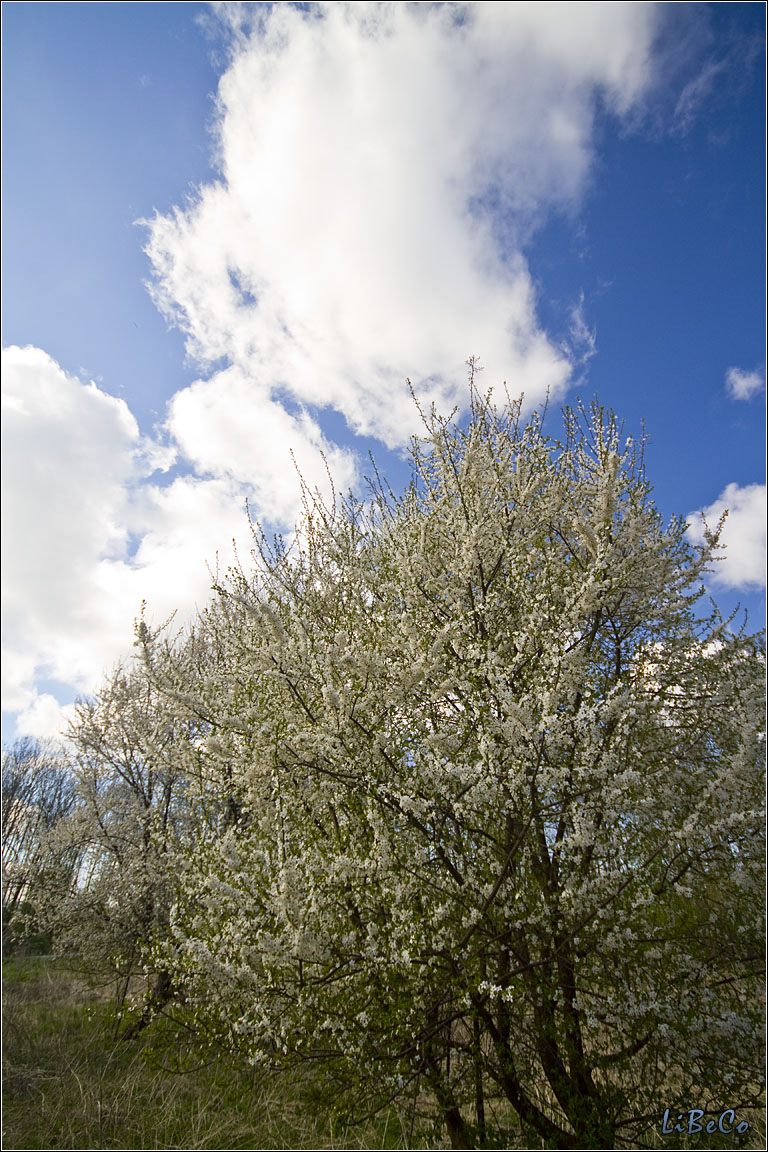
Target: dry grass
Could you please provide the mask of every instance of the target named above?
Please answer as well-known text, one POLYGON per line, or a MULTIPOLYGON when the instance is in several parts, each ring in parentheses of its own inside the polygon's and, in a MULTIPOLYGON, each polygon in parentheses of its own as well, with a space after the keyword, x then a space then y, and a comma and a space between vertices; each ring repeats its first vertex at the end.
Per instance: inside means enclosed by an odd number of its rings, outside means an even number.
MULTIPOLYGON (((91 988, 83 977, 55 962, 13 959, 4 963, 3 1058, 4 1095, 2 1147, 6 1149, 278 1149, 447 1148, 447 1136, 434 1125, 435 1102, 424 1096, 403 1113, 392 1108, 360 1125, 344 1118, 343 1100, 314 1067, 287 1073, 256 1073, 246 1062, 179 1043, 179 1031, 162 1018, 130 1042, 116 1037, 114 1002, 107 987, 91 988)), ((758 1112, 739 1112, 752 1126, 745 1142, 730 1142, 725 1136, 661 1136, 656 1124, 636 1147, 708 1149, 765 1146, 764 1119, 758 1112)), ((490 1097, 485 1103, 489 1130, 486 1146, 510 1147, 501 1133, 517 1128, 507 1102, 490 1097)))
POLYGON ((102 993, 89 989, 82 979, 48 962, 28 961, 7 963, 4 982, 4 1074, 3 1147, 7 1149, 114 1149, 395 1148, 406 1146, 412 1130, 412 1147, 438 1147, 427 1139, 424 1126, 391 1110, 361 1127, 338 1119, 339 1109, 324 1103, 323 1085, 306 1072, 256 1075, 246 1063, 220 1056, 204 1063, 189 1050, 183 1061, 169 1059, 170 1036, 162 1034, 162 1020, 131 1043, 115 1038, 114 1012, 102 993))

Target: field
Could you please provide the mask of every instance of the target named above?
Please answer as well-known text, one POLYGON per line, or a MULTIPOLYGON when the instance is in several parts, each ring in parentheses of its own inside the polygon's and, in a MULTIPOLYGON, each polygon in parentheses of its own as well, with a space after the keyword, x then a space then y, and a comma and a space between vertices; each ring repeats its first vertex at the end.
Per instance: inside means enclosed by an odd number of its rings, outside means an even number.
POLYGON ((441 1147, 439 1136, 416 1115, 401 1116, 392 1111, 364 1124, 353 1126, 323 1102, 324 1088, 304 1070, 280 1075, 259 1073, 229 1057, 205 1056, 190 1045, 180 1048, 177 1033, 162 1018, 130 1042, 115 1036, 114 988, 92 988, 81 976, 50 960, 4 960, 4 1077, 3 1148, 8 1149, 156 1149, 189 1149, 441 1147))
MULTIPOLYGON (((3 961, 3 1149, 273 1149, 449 1148, 447 1135, 433 1124, 434 1102, 423 1096, 403 1113, 393 1109, 354 1124, 344 1100, 315 1067, 280 1073, 256 1071, 243 1060, 204 1048, 168 1017, 161 1016, 131 1041, 118 1028, 116 984, 96 986, 63 962, 44 958, 10 958, 3 961)), ((714 1136, 661 1136, 654 1130, 639 1147, 690 1148, 764 1148, 762 1119, 757 1113, 741 1113, 752 1125, 746 1140, 714 1136)), ((489 1098, 489 1134, 511 1120, 505 1108, 489 1098)), ((524 1147, 489 1138, 484 1146, 524 1147)))

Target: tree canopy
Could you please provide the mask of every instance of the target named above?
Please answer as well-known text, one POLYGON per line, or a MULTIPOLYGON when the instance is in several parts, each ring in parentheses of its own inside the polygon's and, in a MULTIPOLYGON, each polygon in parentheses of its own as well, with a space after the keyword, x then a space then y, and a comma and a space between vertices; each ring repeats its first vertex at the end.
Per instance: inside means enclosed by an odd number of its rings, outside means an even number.
POLYGON ((565 410, 562 437, 550 438, 537 415, 523 422, 520 402, 498 409, 474 392, 468 423, 425 412, 425 436, 413 444, 411 485, 397 497, 377 478, 365 503, 351 498, 330 507, 311 497, 291 547, 257 534, 253 565, 230 571, 194 627, 178 638, 138 625, 136 668, 110 681, 99 699, 83 706, 73 736, 79 748, 79 777, 124 937, 194 1009, 199 1026, 258 1065, 321 1059, 360 1111, 427 1093, 455 1148, 520 1141, 558 1148, 630 1146, 669 1109, 755 1102, 761 1088, 760 986, 762 881, 763 642, 702 606, 702 578, 714 559, 717 531, 700 547, 686 541, 684 521, 663 524, 644 473, 641 447, 601 408, 565 410))

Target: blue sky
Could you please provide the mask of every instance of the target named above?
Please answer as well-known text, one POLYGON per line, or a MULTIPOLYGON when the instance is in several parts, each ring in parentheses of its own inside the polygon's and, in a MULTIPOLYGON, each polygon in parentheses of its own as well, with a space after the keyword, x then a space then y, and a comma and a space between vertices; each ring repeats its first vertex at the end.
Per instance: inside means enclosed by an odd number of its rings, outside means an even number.
POLYGON ((310 483, 324 484, 323 452, 339 487, 361 489, 369 449, 396 485, 404 479, 403 448, 417 427, 404 380, 445 407, 465 398, 465 358, 480 355, 486 386, 503 381, 536 405, 548 389, 558 403, 599 395, 636 435, 645 421, 649 478, 664 517, 729 508, 726 557, 710 590, 726 611, 741 602, 757 628, 764 624, 765 544, 765 179, 764 6, 760 4, 628 4, 279 5, 3 3, 3 373, 4 733, 50 735, 78 692, 93 691, 105 670, 131 647, 132 623, 144 599, 151 617, 187 619, 210 595, 210 565, 230 563, 232 538, 248 553, 245 499, 268 524, 291 529, 300 507, 292 451, 310 483))

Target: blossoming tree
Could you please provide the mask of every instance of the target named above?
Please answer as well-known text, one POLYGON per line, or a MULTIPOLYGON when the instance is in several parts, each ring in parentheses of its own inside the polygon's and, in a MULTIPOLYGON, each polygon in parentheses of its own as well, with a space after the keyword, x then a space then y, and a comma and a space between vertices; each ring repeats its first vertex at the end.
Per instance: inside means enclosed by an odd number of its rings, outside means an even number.
POLYGON ((199 806, 216 797, 216 819, 201 820, 185 857, 162 960, 211 1029, 259 1063, 325 1060, 330 1073, 372 1107, 416 1095, 432 1100, 455 1148, 511 1140, 558 1148, 631 1146, 665 1109, 749 1104, 759 1096, 758 1006, 763 659, 759 640, 695 610, 717 533, 701 548, 686 543, 684 522, 664 525, 652 502, 639 450, 602 409, 565 411, 563 438, 550 440, 537 417, 523 424, 518 403, 498 410, 476 395, 468 425, 426 414, 426 437, 414 444, 412 485, 401 499, 376 483, 371 501, 329 509, 313 501, 292 549, 262 545, 252 572, 232 571, 187 642, 161 649, 144 635, 145 670, 170 712, 187 722, 186 773, 199 806))

